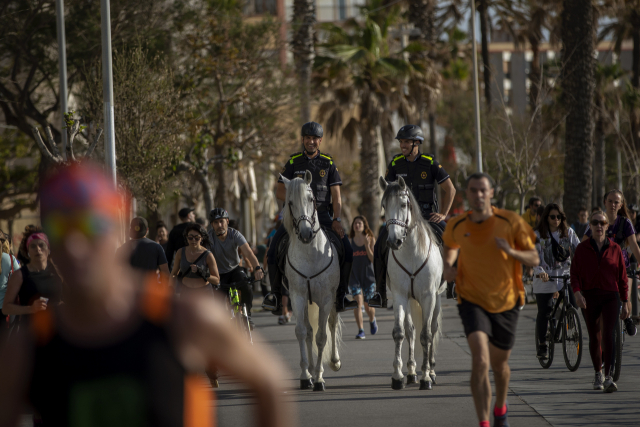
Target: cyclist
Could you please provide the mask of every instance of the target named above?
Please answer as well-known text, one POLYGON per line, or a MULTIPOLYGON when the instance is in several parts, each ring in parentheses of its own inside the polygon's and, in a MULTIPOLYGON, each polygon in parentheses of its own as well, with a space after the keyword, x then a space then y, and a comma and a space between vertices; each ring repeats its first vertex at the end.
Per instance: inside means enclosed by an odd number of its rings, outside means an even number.
MULTIPOLYGON (((297 177, 302 178, 307 170, 312 174, 311 188, 316 202, 319 224, 326 229, 332 230, 342 241, 344 249, 344 257, 341 267, 339 284, 336 297, 336 312, 342 312, 349 308, 357 308, 357 303, 346 298, 347 289, 353 260, 353 253, 352 248, 341 224, 341 211, 342 207, 340 189, 342 182, 336 166, 329 154, 319 152, 323 136, 323 127, 317 122, 308 122, 303 125, 301 129, 302 142, 304 151, 292 154, 289 160, 282 169, 281 176, 291 180, 297 177)), ((282 314, 282 276, 279 269, 277 260, 279 242, 286 233, 283 224, 278 230, 273 238, 267 255, 269 276, 272 292, 264 298, 263 307, 277 315, 282 314)), ((276 198, 282 201, 286 200, 286 189, 281 177, 277 183, 276 198)))
MULTIPOLYGON (((640 259, 640 250, 636 236, 636 232, 630 218, 629 211, 623 193, 615 188, 604 195, 605 214, 606 214, 609 226, 606 231, 606 236, 611 239, 622 248, 626 268, 630 268, 630 258, 629 249, 636 259, 640 259)), ((630 336, 634 336, 637 330, 633 320, 629 315, 624 320, 626 332, 630 336)), ((588 227, 582 240, 585 241, 591 237, 592 230, 588 227)), ((631 313, 631 302, 628 298, 624 298, 627 303, 627 312, 631 313)))
POLYGON ((185 239, 189 244, 176 252, 174 266, 172 272, 172 277, 176 278, 178 282, 176 288, 178 294, 190 293, 192 291, 213 293, 213 289, 212 285, 217 285, 220 281, 220 276, 217 267, 216 261, 212 253, 205 248, 210 246, 209 236, 205 230, 197 223, 189 223, 184 231, 185 239))
MULTIPOLYGON (((564 284, 562 280, 558 279, 549 280, 549 276, 561 276, 569 273, 571 258, 580 242, 573 229, 567 227, 566 216, 557 204, 553 203, 546 206, 535 234, 537 238, 535 246, 539 256, 540 262, 539 266, 534 267, 533 291, 536 295, 536 301, 538 309, 536 324, 539 340, 537 352, 537 357, 541 359, 548 359, 548 347, 546 341, 546 336, 549 316, 553 310, 553 299, 559 296, 559 291, 563 288, 564 284)), ((573 292, 569 289, 569 297, 572 305, 576 306, 573 292)))
MULTIPOLYGON (((433 160, 433 155, 421 153, 420 146, 424 140, 423 130, 418 126, 414 125, 406 125, 399 129, 395 139, 399 140, 402 153, 395 156, 388 166, 385 179, 389 182, 395 181, 401 176, 411 189, 419 204, 418 208, 424 218, 428 220, 437 235, 441 236, 446 225, 444 221, 452 205, 456 192, 455 188, 448 174, 437 161, 433 160), (439 208, 436 192, 436 182, 444 192, 442 206, 439 208)), ((388 252, 386 245, 388 231, 385 227, 380 233, 374 247, 374 264, 376 284, 376 293, 368 302, 370 307, 383 308, 387 307, 386 286, 387 268, 386 264, 388 252)), ((453 283, 448 283, 447 290, 447 298, 453 298, 452 291, 453 283)))
POLYGON ((253 291, 240 264, 241 260, 238 251, 239 249, 245 260, 249 263, 256 280, 262 280, 264 272, 246 239, 239 231, 229 226, 229 214, 224 208, 214 208, 209 214, 209 221, 212 228, 209 233, 210 248, 215 258, 220 276, 220 285, 233 284, 240 292, 241 303, 246 304, 250 325, 253 330, 254 324, 251 318, 251 313, 253 297, 253 291))
POLYGON ((617 387, 610 375, 613 362, 615 324, 618 318, 625 319, 628 315, 628 285, 623 251, 611 238, 607 238, 609 222, 608 216, 602 212, 592 213, 590 225, 591 236, 578 245, 571 267, 571 281, 577 304, 582 310, 589 336, 589 349, 594 369, 596 373, 592 388, 606 392, 616 392, 617 387), (604 357, 604 379, 602 371, 604 357))
POLYGON ((42 416, 43 426, 174 426, 213 425, 212 394, 199 373, 215 365, 246 383, 257 396, 259 412, 256 420, 260 426, 289 425, 291 417, 281 397, 280 380, 284 376, 280 361, 258 343, 252 345, 228 326, 228 318, 213 298, 183 298, 173 300, 169 287, 150 277, 143 286, 115 254, 121 210, 121 196, 113 188, 113 183, 96 167, 75 164, 60 169, 43 181, 40 192, 42 222, 50 239, 53 258, 66 282, 64 304, 52 306, 31 316, 32 320, 13 337, 13 341, 0 352, 0 383, 7 392, 0 401, 2 425, 16 425, 22 412, 28 404, 42 416))
POLYGON ((538 265, 539 258, 534 246, 535 236, 533 231, 523 218, 513 212, 491 207, 491 200, 494 195, 493 180, 488 174, 474 172, 467 180, 466 196, 472 211, 450 219, 444 234, 444 278, 449 281, 456 280, 458 296, 458 308, 472 356, 471 388, 477 413, 481 427, 489 427, 489 414, 491 402, 491 386, 489 378, 489 366, 493 368, 496 391, 496 399, 494 411, 494 427, 508 426, 506 401, 510 374, 508 361, 515 339, 519 308, 525 302, 521 264, 533 267, 538 265), (453 266, 458 257, 458 267, 453 266))

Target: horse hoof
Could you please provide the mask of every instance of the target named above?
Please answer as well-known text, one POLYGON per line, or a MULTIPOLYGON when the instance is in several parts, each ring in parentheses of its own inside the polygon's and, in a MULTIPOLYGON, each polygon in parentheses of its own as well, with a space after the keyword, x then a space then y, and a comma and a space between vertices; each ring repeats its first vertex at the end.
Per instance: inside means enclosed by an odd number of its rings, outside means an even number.
POLYGON ((432 383, 431 381, 421 380, 420 381, 420 390, 432 390, 432 383))
POLYGON ((312 389, 313 387, 313 380, 311 379, 307 379, 305 380, 300 380, 300 388, 301 390, 305 390, 312 389))
POLYGON ((413 384, 417 384, 418 382, 418 378, 417 374, 415 375, 407 375, 406 385, 413 384))
POLYGON ((313 387, 313 391, 325 391, 325 383, 323 382, 316 382, 313 387))
POLYGON ((433 374, 429 374, 429 378, 430 377, 433 384, 437 386, 436 375, 434 372, 433 374))
POLYGON ((336 361, 338 362, 331 362, 329 365, 331 369, 335 372, 338 372, 341 368, 341 361, 336 361))
POLYGON ((397 380, 393 378, 392 379, 392 389, 397 390, 401 390, 404 388, 404 384, 402 380, 402 379, 397 380))

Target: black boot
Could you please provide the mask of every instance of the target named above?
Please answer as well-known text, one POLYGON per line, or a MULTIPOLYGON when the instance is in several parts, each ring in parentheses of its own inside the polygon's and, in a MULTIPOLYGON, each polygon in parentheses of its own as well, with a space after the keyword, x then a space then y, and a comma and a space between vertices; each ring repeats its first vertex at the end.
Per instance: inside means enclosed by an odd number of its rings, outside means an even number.
POLYGON ((376 282, 376 292, 372 298, 368 302, 368 306, 375 308, 387 308, 386 282, 387 270, 384 261, 378 258, 374 258, 374 266, 376 282))
POLYGON ((275 315, 281 315, 282 311, 281 300, 282 302, 281 287, 282 276, 277 265, 269 265, 268 271, 271 287, 271 292, 264 299, 262 306, 265 310, 270 311, 275 315))
POLYGON ((348 262, 344 262, 341 267, 340 274, 340 282, 337 290, 336 297, 336 311, 339 313, 358 306, 357 302, 346 299, 347 288, 351 272, 352 263, 348 262))
POLYGON ((454 288, 455 282, 447 282, 446 297, 448 299, 454 299, 455 297, 454 292, 454 288))

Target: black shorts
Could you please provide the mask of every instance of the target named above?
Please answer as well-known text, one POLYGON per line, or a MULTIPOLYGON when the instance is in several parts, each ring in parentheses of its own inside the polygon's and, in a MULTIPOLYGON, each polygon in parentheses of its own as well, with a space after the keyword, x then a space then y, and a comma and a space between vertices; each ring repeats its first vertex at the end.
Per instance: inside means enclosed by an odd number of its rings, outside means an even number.
POLYGON ((488 335, 490 343, 502 350, 508 350, 512 349, 515 343, 515 337, 519 312, 518 303, 513 309, 499 313, 492 313, 488 312, 478 305, 462 299, 462 303, 458 304, 458 309, 464 328, 467 337, 472 333, 478 331, 484 332, 488 335))

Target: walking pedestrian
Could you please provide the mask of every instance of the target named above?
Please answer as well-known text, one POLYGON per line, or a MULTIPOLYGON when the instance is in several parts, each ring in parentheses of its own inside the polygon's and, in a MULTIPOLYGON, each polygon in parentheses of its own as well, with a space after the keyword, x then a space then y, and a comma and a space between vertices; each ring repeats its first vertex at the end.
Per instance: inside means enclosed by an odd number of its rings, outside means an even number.
POLYGON ((156 242, 161 245, 165 253, 165 257, 166 257, 168 241, 168 235, 169 233, 166 224, 162 221, 158 221, 156 228, 156 242))
POLYGON ((188 225, 195 222, 195 216, 194 209, 185 207, 179 211, 178 215, 181 222, 180 224, 175 225, 169 234, 166 253, 169 269, 172 269, 174 256, 177 251, 183 247, 187 246, 187 242, 185 241, 184 232, 188 225))
POLYGON ((17 260, 13 255, 11 249, 11 245, 9 240, 2 230, 0 230, 0 251, 1 255, 0 270, 0 325, 4 326, 6 315, 1 311, 7 288, 7 283, 11 275, 21 267, 17 260))
POLYGON ((538 208, 542 206, 542 200, 538 196, 534 196, 529 199, 528 205, 528 209, 522 214, 522 218, 533 228, 535 228, 537 224, 537 212, 538 208))
POLYGON ((356 216, 352 222, 351 229, 349 235, 351 242, 354 258, 349 285, 349 289, 354 299, 358 303, 358 307, 354 309, 354 315, 358 329, 358 333, 355 339, 365 339, 365 335, 363 325, 363 306, 369 318, 370 328, 371 335, 375 335, 378 330, 377 322, 375 316, 375 308, 368 306, 368 300, 373 297, 376 289, 375 282, 375 276, 373 268, 374 246, 375 238, 365 216, 356 216))
POLYGON ((589 350, 595 372, 593 388, 609 393, 618 390, 610 375, 613 362, 614 348, 614 328, 618 318, 626 319, 628 315, 628 286, 624 256, 620 246, 607 236, 609 225, 609 217, 601 212, 592 213, 590 225, 591 236, 578 245, 571 267, 571 282, 575 295, 577 306, 581 308, 586 323, 589 336, 589 350), (604 357, 604 376, 602 371, 604 357))
POLYGON ((130 240, 121 246, 117 252, 118 256, 124 257, 128 257, 131 267, 142 270, 146 272, 154 272, 158 271, 168 277, 169 275, 168 265, 165 253, 160 244, 151 240, 146 237, 148 233, 148 223, 146 219, 142 217, 137 217, 132 219, 130 226, 129 234, 130 240))
POLYGON ((506 402, 510 373, 508 361, 514 343, 519 310, 525 301, 521 264, 532 267, 539 265, 539 258, 534 246, 535 234, 523 218, 511 211, 494 208, 490 205, 494 194, 493 178, 483 173, 474 173, 466 181, 466 195, 471 211, 451 219, 446 227, 444 235, 444 278, 448 281, 455 280, 458 297, 458 308, 472 356, 471 389, 480 427, 489 427, 491 399, 491 386, 489 378, 489 366, 493 369, 496 389, 496 399, 494 409, 494 427, 508 426, 508 408, 506 402))
MULTIPOLYGON (((214 426, 215 400, 200 373, 213 366, 245 383, 257 399, 256 424, 264 427, 288 426, 293 419, 282 397, 281 380, 286 376, 278 358, 258 342, 251 343, 231 327, 226 310, 213 298, 203 296, 173 299, 170 288, 148 279, 142 287, 115 255, 121 197, 113 188, 113 183, 96 167, 74 164, 63 167, 44 180, 40 192, 42 221, 51 239, 52 255, 65 280, 65 303, 35 314, 31 325, 16 334, 11 346, 5 346, 0 354, 0 383, 5 391, 0 402, 0 413, 4 424, 16 423, 27 404, 41 415, 44 426, 214 426)), ((31 260, 39 264, 40 257, 31 260)))
MULTIPOLYGON (((548 359, 548 347, 546 339, 549 317, 553 310, 554 298, 558 298, 565 283, 560 279, 549 279, 549 276, 560 276, 569 274, 571 263, 571 259, 580 241, 573 229, 567 226, 566 216, 558 204, 553 203, 546 206, 540 224, 535 232, 536 238, 536 248, 541 263, 534 270, 533 291, 536 296, 536 301, 538 309, 536 324, 538 335, 537 357, 541 359, 548 359)), ((570 304, 576 306, 573 290, 569 289, 570 304)))
POLYGON ((582 206, 579 210, 578 217, 578 221, 572 224, 571 227, 575 232, 577 236, 580 241, 583 237, 585 232, 588 227, 589 219, 589 214, 586 207, 582 206))

